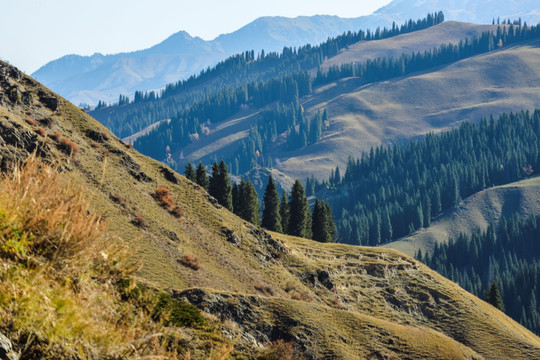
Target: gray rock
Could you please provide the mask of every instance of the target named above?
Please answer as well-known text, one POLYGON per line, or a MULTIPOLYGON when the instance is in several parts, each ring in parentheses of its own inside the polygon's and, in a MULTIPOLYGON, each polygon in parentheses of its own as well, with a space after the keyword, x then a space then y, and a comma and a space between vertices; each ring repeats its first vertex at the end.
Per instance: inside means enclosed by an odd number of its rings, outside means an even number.
POLYGON ((17 360, 19 359, 19 355, 13 350, 12 344, 11 342, 7 337, 0 333, 0 360, 17 360))

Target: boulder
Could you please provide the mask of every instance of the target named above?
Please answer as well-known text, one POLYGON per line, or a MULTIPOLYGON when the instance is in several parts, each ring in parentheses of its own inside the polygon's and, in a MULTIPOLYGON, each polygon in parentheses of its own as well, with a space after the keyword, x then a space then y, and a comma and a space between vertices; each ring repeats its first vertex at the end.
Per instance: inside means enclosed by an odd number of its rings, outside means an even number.
POLYGON ((19 356, 13 349, 11 341, 5 336, 1 333, 0 334, 0 360, 18 360, 19 356))

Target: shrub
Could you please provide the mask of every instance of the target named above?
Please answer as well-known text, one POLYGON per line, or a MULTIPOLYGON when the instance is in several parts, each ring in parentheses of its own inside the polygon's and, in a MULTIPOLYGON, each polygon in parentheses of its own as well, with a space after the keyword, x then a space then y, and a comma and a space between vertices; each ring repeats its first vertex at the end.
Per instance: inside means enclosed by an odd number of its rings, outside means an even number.
POLYGON ((45 129, 41 127, 37 129, 36 128, 36 132, 43 137, 46 137, 47 134, 45 129))
POLYGON ((120 195, 116 194, 111 194, 110 197, 110 199, 114 202, 118 204, 124 204, 124 200, 120 195))
POLYGON ((294 351, 292 343, 283 341, 285 340, 280 339, 271 343, 263 353, 256 357, 257 360, 291 360, 294 355, 294 351))
POLYGON ((198 270, 202 267, 200 266, 198 257, 190 255, 184 255, 178 260, 181 264, 194 270, 198 270))
POLYGON ((152 318, 156 321, 160 320, 167 326, 175 326, 179 327, 188 326, 198 326, 203 325, 205 321, 201 314, 200 310, 192 304, 172 298, 168 293, 161 293, 159 297, 158 301, 153 311, 152 318))
POLYGON ((178 218, 182 217, 184 215, 183 211, 180 206, 177 205, 171 195, 170 190, 163 186, 159 186, 154 192, 153 197, 166 209, 174 216, 178 218))
POLYGON ((268 296, 272 296, 274 295, 274 291, 272 287, 267 285, 259 284, 254 285, 254 287, 255 289, 263 294, 268 296))
POLYGON ((145 227, 147 226, 147 222, 146 221, 142 216, 138 215, 130 222, 135 225, 139 227, 145 227))
POLYGON ((61 271, 69 271, 73 267, 83 268, 101 258, 100 254, 105 245, 105 233, 106 223, 98 216, 88 214, 88 205, 79 187, 59 176, 54 169, 41 164, 38 160, 31 159, 19 170, 14 172, 15 176, 0 176, 0 204, 2 208, 0 215, 0 244, 4 253, 9 253, 11 257, 23 259, 34 257, 49 261, 58 271, 58 275, 62 275, 61 271), (18 221, 14 223, 10 214, 16 214, 18 221))
POLYGON ((66 153, 71 155, 75 155, 79 149, 79 147, 72 141, 64 137, 60 140, 59 145, 61 150, 62 150, 66 153))
POLYGON ((184 216, 183 210, 177 205, 175 205, 173 209, 170 211, 172 215, 173 215, 178 218, 182 218, 180 217, 184 216))
POLYGON ((35 126, 39 123, 37 121, 29 117, 27 119, 26 117, 26 122, 31 125, 34 126, 35 126))
POLYGON ((58 142, 62 137, 62 136, 59 132, 55 132, 55 133, 49 135, 51 138, 58 142))

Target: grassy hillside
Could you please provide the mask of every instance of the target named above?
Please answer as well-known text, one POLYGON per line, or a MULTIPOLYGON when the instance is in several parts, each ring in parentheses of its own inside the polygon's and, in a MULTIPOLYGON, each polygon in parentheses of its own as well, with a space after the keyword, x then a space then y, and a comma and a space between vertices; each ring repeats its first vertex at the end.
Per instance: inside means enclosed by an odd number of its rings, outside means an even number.
MULTIPOLYGON (((342 169, 349 156, 357 156, 374 146, 407 140, 432 131, 440 131, 457 125, 463 121, 477 121, 483 117, 523 109, 533 109, 540 105, 540 90, 536 85, 540 80, 540 62, 539 41, 531 41, 464 60, 426 72, 366 85, 356 78, 344 79, 316 89, 313 94, 300 99, 309 119, 319 110, 327 109, 330 127, 323 132, 319 142, 294 151, 287 150, 284 137, 279 138, 270 150, 276 169, 294 178, 304 179, 312 174, 325 179, 338 164, 342 169)), ((258 108, 244 111, 212 128, 210 134, 183 148, 182 154, 186 160, 193 161, 200 159, 208 162, 214 155, 227 158, 237 149, 240 140, 247 137, 250 127, 254 125, 258 117, 258 108)), ((456 23, 438 26, 464 26, 456 23)))
POLYGON ((345 50, 341 50, 340 54, 324 61, 320 68, 327 69, 331 66, 344 64, 364 62, 370 59, 374 59, 380 57, 398 57, 405 53, 421 52, 439 47, 442 43, 449 43, 456 44, 467 38, 479 37, 484 31, 497 31, 497 25, 481 25, 451 21, 448 21, 437 25, 431 28, 382 40, 370 42, 362 41, 352 45, 345 50))
POLYGON ((531 214, 540 214, 540 203, 538 199, 540 192, 540 177, 536 177, 505 185, 487 189, 465 199, 456 207, 442 214, 433 220, 430 227, 417 232, 410 236, 385 245, 384 247, 395 249, 412 256, 419 250, 430 253, 436 243, 444 242, 451 238, 457 238, 460 233, 469 234, 476 228, 486 229, 490 222, 497 224, 501 217, 509 217, 516 213, 525 216, 531 214))
MULTIPOLYGON (((186 344, 203 344, 197 359, 210 355, 209 349, 220 344, 234 345, 233 358, 251 358, 278 351, 282 340, 293 345, 296 358, 360 359, 365 358, 540 359, 540 339, 504 315, 416 261, 394 250, 353 247, 319 243, 266 232, 243 221, 218 205, 204 190, 157 162, 141 155, 127 146, 82 111, 6 64, 0 62, 0 168, 6 171, 14 161, 22 161, 34 152, 46 161, 58 164, 64 179, 72 179, 90 202, 89 214, 102 214, 109 224, 106 236, 123 238, 134 252, 131 260, 142 264, 135 276, 137 282, 155 290, 165 290, 174 298, 188 300, 203 310, 212 328, 204 330, 187 328, 176 330, 186 344), (155 194, 159 187, 170 189, 170 198, 162 202, 155 194)), ((24 335, 40 332, 36 324, 23 328, 14 320, 13 325, 0 330, 14 340, 16 350, 31 358, 24 335)), ((166 347, 170 338, 162 332, 142 327, 137 335, 166 347)), ((85 334, 55 334, 55 341, 68 348, 85 334)), ((112 354, 122 343, 111 338, 112 343, 104 343, 101 353, 112 354)), ((97 357, 87 346, 72 358, 97 357)), ((62 306, 51 308, 51 317, 62 315, 62 306)), ((41 289, 31 285, 24 289, 31 296, 41 289)), ((2 256, 3 270, 11 261, 2 256)), ((156 310, 156 304, 151 302, 146 311, 156 310)), ((147 346, 145 354, 152 353, 152 346, 147 346)), ((22 273, 23 281, 33 275, 22 273)), ((103 294, 111 294, 106 287, 103 294)))

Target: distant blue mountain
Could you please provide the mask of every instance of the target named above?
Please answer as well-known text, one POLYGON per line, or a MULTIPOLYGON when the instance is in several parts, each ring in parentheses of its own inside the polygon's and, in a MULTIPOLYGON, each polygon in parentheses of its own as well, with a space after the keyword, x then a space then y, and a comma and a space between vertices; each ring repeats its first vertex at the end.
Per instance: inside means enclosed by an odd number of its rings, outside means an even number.
POLYGON ((153 47, 143 50, 112 55, 95 54, 91 56, 68 55, 48 63, 31 75, 75 104, 84 103, 94 105, 100 100, 115 102, 120 94, 131 95, 137 90, 148 90, 159 89, 169 83, 184 79, 236 53, 247 50, 281 51, 284 47, 297 47, 308 43, 316 44, 347 31, 356 31, 362 29, 374 29, 391 25, 394 20, 398 25, 409 19, 422 18, 429 12, 442 10, 448 20, 482 23, 490 23, 496 17, 516 19, 520 17, 530 23, 540 22, 540 2, 531 0, 518 1, 512 0, 395 0, 371 15, 355 18, 346 19, 335 16, 319 15, 315 16, 290 18, 282 17, 262 17, 232 33, 222 35, 211 41, 206 41, 198 37, 193 37, 184 31, 180 31, 153 47))

